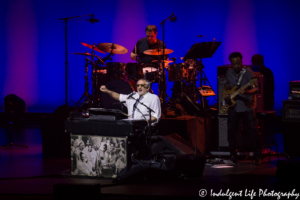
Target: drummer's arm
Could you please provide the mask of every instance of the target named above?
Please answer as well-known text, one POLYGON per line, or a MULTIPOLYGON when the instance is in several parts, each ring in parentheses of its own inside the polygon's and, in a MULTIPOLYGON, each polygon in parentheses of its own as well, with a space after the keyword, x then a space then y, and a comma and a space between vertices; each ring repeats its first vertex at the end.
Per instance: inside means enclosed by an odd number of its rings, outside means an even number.
POLYGON ((100 91, 104 92, 110 95, 113 99, 118 100, 119 100, 120 94, 107 89, 105 85, 103 85, 100 87, 100 91))
POLYGON ((132 60, 136 60, 137 54, 136 54, 132 52, 131 51, 131 55, 130 56, 132 60))

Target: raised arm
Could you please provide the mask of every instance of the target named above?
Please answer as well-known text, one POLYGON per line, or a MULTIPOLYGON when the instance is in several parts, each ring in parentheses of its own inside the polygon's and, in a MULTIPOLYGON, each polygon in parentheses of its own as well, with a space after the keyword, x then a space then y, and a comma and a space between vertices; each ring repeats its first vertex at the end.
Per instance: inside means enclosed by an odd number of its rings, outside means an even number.
POLYGON ((100 91, 105 92, 103 93, 108 93, 110 96, 116 100, 119 100, 120 94, 117 93, 107 89, 105 85, 103 85, 100 87, 100 91))

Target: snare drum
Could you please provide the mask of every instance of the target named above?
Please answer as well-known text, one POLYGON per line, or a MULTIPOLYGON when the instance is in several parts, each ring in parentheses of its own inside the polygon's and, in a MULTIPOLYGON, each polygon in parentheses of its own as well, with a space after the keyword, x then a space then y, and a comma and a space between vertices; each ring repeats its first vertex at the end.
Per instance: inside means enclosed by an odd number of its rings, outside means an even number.
POLYGON ((143 74, 144 78, 148 79, 150 81, 155 83, 158 82, 159 76, 158 65, 156 63, 152 63, 150 64, 146 64, 143 69, 143 74))

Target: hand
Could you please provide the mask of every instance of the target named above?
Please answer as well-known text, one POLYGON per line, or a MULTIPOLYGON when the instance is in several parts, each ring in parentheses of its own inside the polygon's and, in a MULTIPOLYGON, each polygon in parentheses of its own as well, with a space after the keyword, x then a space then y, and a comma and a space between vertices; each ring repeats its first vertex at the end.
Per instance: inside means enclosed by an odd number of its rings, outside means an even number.
POLYGON ((105 87, 107 86, 103 85, 100 87, 100 91, 107 93, 109 90, 105 87))
POLYGON ((131 58, 132 60, 136 60, 137 54, 131 53, 131 58))
POLYGON ((247 94, 247 90, 246 89, 244 90, 240 90, 240 94, 247 94))
POLYGON ((230 96, 227 94, 226 93, 223 97, 223 98, 225 101, 229 101, 230 100, 230 96))
POLYGON ((226 104, 230 104, 230 101, 231 103, 230 95, 228 95, 226 94, 223 98, 226 104))

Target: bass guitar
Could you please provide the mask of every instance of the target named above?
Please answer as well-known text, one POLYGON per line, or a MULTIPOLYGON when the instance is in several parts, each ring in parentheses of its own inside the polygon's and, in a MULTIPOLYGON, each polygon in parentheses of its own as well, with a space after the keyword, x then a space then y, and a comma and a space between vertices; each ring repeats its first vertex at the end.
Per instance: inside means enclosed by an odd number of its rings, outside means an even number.
POLYGON ((257 80, 257 78, 254 78, 249 82, 238 89, 237 90, 237 86, 234 86, 231 90, 227 90, 226 93, 227 96, 228 94, 228 98, 225 99, 225 103, 226 104, 222 105, 220 113, 224 114, 228 113, 229 108, 232 107, 236 106, 236 101, 234 100, 235 98, 238 94, 242 94, 247 87, 254 84, 257 80))

